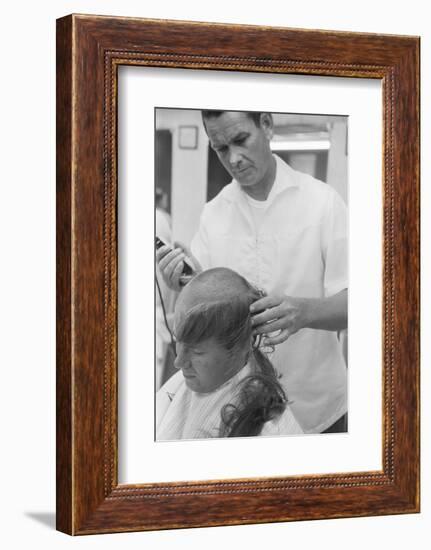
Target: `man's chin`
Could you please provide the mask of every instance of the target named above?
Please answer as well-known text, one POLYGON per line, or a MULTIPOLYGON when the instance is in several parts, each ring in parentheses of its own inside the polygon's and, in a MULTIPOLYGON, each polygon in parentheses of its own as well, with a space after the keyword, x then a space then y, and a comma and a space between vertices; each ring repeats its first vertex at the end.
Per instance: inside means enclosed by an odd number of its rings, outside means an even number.
POLYGON ((199 391, 199 385, 198 380, 194 377, 185 377, 184 375, 184 380, 186 385, 190 390, 195 391, 199 391))
POLYGON ((241 175, 242 174, 237 175, 236 179, 240 184, 251 185, 255 183, 255 178, 254 178, 252 173, 248 171, 245 174, 241 175))
POLYGON ((241 187, 245 187, 249 188, 257 185, 258 182, 257 182, 255 177, 251 175, 249 177, 237 178, 237 181, 241 187))

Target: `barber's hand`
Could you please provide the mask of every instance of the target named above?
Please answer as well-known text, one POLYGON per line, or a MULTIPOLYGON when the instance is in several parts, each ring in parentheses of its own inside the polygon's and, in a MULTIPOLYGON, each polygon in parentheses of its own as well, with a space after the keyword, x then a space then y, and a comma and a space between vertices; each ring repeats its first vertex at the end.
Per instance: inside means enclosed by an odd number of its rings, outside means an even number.
POLYGON ((178 242, 174 242, 174 248, 166 245, 160 248, 156 252, 156 260, 164 281, 168 287, 176 291, 180 291, 183 286, 188 283, 192 276, 186 276, 182 275, 184 267, 184 259, 187 259, 187 263, 194 269, 195 274, 199 273, 202 269, 199 263, 194 257, 186 246, 178 242))
POLYGON ((286 341, 290 336, 306 326, 306 313, 307 299, 291 297, 281 293, 272 293, 258 300, 251 305, 250 310, 253 315, 252 319, 253 331, 255 335, 262 334, 266 335, 275 332, 279 332, 278 334, 265 337, 264 341, 264 345, 275 345, 286 341))

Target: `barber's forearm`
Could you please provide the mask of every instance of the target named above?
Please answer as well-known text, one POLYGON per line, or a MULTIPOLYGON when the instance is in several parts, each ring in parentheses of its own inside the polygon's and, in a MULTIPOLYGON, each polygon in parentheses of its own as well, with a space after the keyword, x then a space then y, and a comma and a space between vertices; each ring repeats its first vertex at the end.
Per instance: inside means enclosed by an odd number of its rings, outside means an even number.
POLYGON ((348 291, 346 289, 328 298, 304 299, 304 328, 309 328, 332 331, 338 331, 347 328, 348 291))

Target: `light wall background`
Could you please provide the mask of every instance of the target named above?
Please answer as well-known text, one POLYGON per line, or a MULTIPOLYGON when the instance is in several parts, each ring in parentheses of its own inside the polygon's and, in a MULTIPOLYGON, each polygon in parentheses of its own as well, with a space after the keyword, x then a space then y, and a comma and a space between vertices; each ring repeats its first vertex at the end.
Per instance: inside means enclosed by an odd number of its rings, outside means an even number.
POLYGON ((1 449, 1 546, 10 549, 117 548, 169 548, 208 549, 233 548, 261 549, 267 547, 313 549, 415 548, 421 550, 429 547, 429 527, 431 523, 430 426, 431 410, 431 340, 427 336, 431 330, 431 211, 430 166, 426 155, 431 148, 431 77, 431 35, 427 3, 419 0, 409 2, 364 0, 359 3, 336 0, 288 3, 268 0, 264 3, 226 0, 210 3, 197 0, 142 2, 135 0, 61 0, 36 3, 17 0, 3 5, 0 39, 3 53, 0 111, 1 166, 0 235, 1 264, 0 277, 0 328, 2 380, 0 387, 1 449), (424 336, 422 344, 422 514, 309 522, 98 536, 73 539, 54 531, 55 485, 55 130, 55 18, 72 12, 207 21, 417 35, 422 35, 422 327, 424 336))
POLYGON ((175 109, 157 109, 156 118, 156 130, 169 130, 172 135, 172 173, 171 182, 172 202, 171 207, 173 240, 179 241, 189 246, 190 242, 198 228, 200 214, 206 201, 206 183, 208 163, 208 140, 205 134, 199 111, 175 109), (181 126, 197 126, 197 149, 184 149, 179 146, 179 134, 181 126))

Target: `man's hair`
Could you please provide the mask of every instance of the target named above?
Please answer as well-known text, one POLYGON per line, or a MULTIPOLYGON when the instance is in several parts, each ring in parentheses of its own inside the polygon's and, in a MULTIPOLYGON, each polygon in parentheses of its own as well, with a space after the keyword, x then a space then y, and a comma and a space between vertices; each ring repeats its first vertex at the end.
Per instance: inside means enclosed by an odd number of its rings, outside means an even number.
MULTIPOLYGON (((176 329, 178 341, 190 344, 196 344, 210 338, 214 338, 221 345, 233 354, 244 349, 252 343, 252 325, 250 305, 262 297, 262 293, 236 272, 226 268, 215 268, 200 273, 188 285, 199 285, 202 299, 189 310, 176 329), (216 292, 211 294, 211 284, 225 290, 226 297, 221 298, 216 292)), ((238 398, 235 404, 229 403, 221 409, 220 437, 234 437, 260 435, 264 423, 280 415, 286 409, 287 397, 279 382, 277 373, 270 361, 257 345, 253 345, 254 372, 241 381, 238 387, 238 398)))
MULTIPOLYGON (((203 123, 206 131, 206 119, 215 118, 219 118, 223 113, 231 111, 221 110, 203 110, 201 111, 203 123)), ((258 129, 260 126, 260 122, 261 112, 249 111, 243 111, 248 117, 252 119, 258 129)))

